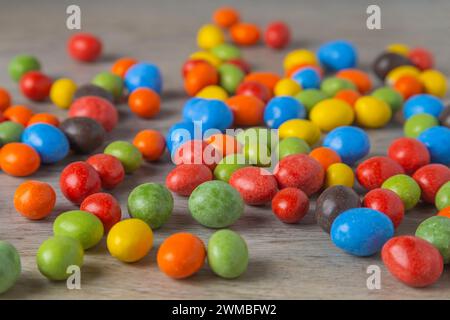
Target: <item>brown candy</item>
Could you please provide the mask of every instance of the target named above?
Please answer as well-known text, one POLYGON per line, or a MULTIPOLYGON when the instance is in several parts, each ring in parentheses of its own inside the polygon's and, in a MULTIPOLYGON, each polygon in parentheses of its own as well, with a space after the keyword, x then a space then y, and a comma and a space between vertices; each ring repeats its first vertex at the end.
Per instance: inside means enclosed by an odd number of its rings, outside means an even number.
POLYGON ((75 117, 67 119, 61 123, 60 128, 64 133, 67 137, 69 141, 71 149, 76 153, 83 154, 88 154, 90 153, 102 145, 105 137, 105 131, 103 127, 96 121, 90 118, 84 117, 75 117))
POLYGON ((405 65, 412 65, 409 59, 404 56, 397 54, 388 52, 384 52, 376 58, 373 64, 373 70, 376 75, 382 80, 385 78, 390 71, 397 67, 405 65))

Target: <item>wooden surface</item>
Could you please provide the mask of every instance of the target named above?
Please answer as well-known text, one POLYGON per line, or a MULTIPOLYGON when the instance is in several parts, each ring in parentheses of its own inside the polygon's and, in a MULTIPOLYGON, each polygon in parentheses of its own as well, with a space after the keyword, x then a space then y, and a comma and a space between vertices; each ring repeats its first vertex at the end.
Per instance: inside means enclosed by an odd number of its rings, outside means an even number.
MULTIPOLYGON (((206 265, 195 277, 182 281, 170 280, 158 270, 155 260, 156 251, 162 240, 174 232, 187 231, 198 235, 206 242, 213 231, 202 227, 192 219, 187 209, 187 199, 176 197, 174 214, 168 223, 155 232, 155 247, 146 258, 136 264, 124 264, 109 256, 104 242, 86 253, 82 276, 82 290, 67 290, 65 283, 50 282, 37 271, 35 255, 40 243, 52 234, 52 222, 58 213, 76 208, 61 196, 57 182, 60 170, 68 163, 79 158, 72 156, 57 165, 44 166, 32 178, 50 182, 58 192, 57 206, 51 217, 39 222, 28 221, 15 212, 12 202, 14 190, 24 180, 0 174, 0 239, 12 242, 20 252, 23 268, 21 278, 13 289, 1 297, 11 299, 108 299, 204 299, 249 298, 276 299, 323 298, 390 299, 423 298, 438 299, 450 297, 450 271, 447 267, 440 281, 432 287, 420 290, 408 288, 392 278, 382 264, 379 257, 359 258, 348 255, 334 247, 329 238, 315 223, 311 211, 299 225, 284 225, 274 218, 269 208, 246 207, 245 215, 231 228, 246 238, 250 252, 250 262, 247 274, 231 282, 216 277, 206 265), (371 264, 380 265, 382 290, 368 290, 366 286, 366 268, 371 264)), ((7 64, 12 56, 19 53, 32 53, 40 58, 44 71, 54 77, 68 76, 80 83, 88 82, 97 72, 109 69, 115 57, 130 56, 154 62, 161 67, 164 78, 163 110, 157 118, 147 121, 138 119, 129 112, 126 105, 120 105, 120 125, 108 137, 108 141, 119 139, 130 140, 139 129, 150 128, 165 131, 175 121, 180 120, 180 110, 185 99, 180 76, 180 66, 189 53, 195 50, 195 32, 200 25, 209 21, 211 12, 219 5, 210 1, 96 1, 2 1, 0 7, 0 84, 14 92, 14 103, 26 103, 35 110, 57 112, 62 119, 66 114, 49 103, 38 104, 27 101, 18 93, 16 84, 9 79, 6 72, 7 64), (100 35, 105 44, 105 56, 99 63, 83 65, 74 62, 66 55, 65 44, 70 32, 65 27, 65 6, 70 3, 81 4, 83 29, 100 35)), ((245 20, 263 24, 275 19, 286 20, 293 28, 294 40, 290 49, 304 47, 315 50, 323 41, 346 37, 358 46, 362 68, 366 68, 379 52, 389 43, 402 42, 430 48, 437 55, 437 66, 448 73, 450 46, 448 40, 450 1, 381 1, 383 30, 369 31, 365 26, 367 1, 235 1, 245 20)), ((126 199, 131 189, 144 182, 162 182, 172 166, 166 157, 162 162, 145 165, 112 192, 121 202, 123 213, 127 218, 126 199)), ((275 52, 260 46, 244 50, 244 55, 257 69, 281 72, 282 59, 287 51, 275 52)), ((400 124, 394 124, 383 130, 371 131, 372 155, 384 154, 387 146, 392 139, 401 135, 400 124)), ((431 206, 420 206, 409 213, 396 234, 413 234, 418 223, 435 212, 431 206)))

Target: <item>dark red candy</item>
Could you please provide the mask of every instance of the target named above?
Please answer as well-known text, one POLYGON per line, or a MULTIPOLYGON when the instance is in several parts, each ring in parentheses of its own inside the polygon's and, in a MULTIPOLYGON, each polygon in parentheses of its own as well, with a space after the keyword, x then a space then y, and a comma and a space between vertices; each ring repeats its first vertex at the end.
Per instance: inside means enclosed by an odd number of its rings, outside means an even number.
POLYGON ((119 204, 117 200, 111 195, 107 193, 96 193, 89 196, 81 203, 80 210, 86 211, 91 213, 98 217, 101 221, 104 227, 105 231, 109 231, 113 225, 121 220, 121 209, 119 204))
POLYGON ((69 111, 69 117, 87 117, 97 121, 102 125, 104 129, 108 132, 114 129, 118 122, 118 112, 112 103, 105 99, 98 96, 84 96, 74 101, 71 105, 69 111))
POLYGON ((270 202, 277 192, 277 182, 272 174, 265 169, 256 167, 245 167, 235 171, 230 177, 229 184, 237 190, 241 195, 245 203, 252 205, 262 205, 270 202))
POLYGON ((97 172, 101 180, 102 187, 106 189, 113 189, 124 180, 125 172, 122 163, 115 157, 110 155, 104 154, 97 154, 88 158, 86 162, 90 164, 97 172))
POLYGON ((414 48, 409 51, 408 56, 409 60, 413 63, 412 64, 421 70, 425 70, 433 68, 434 64, 434 58, 432 53, 426 49, 422 48, 418 47, 420 48, 414 48))
POLYGON ((391 143, 388 149, 388 156, 395 161, 401 165, 407 174, 411 174, 421 167, 430 163, 430 155, 428 150, 426 146, 421 142, 415 139, 403 137, 395 140, 391 143))
POLYGON ((213 176, 211 171, 206 165, 200 164, 181 164, 173 169, 166 177, 166 184, 167 188, 173 192, 183 196, 189 196, 196 187, 205 182, 212 180, 213 176))
POLYGON ((419 185, 422 191, 421 193, 423 201, 433 204, 435 203, 435 198, 436 194, 441 186, 450 180, 450 170, 447 166, 440 164, 430 164, 425 166, 424 166, 417 170, 412 177, 419 185))
POLYGON ((91 62, 97 59, 100 55, 102 51, 102 44, 100 40, 92 34, 86 33, 79 33, 70 37, 67 45, 67 49, 71 57, 76 60, 84 62, 91 62))
POLYGON ((64 168, 60 176, 60 187, 63 194, 67 199, 75 204, 79 204, 87 197, 92 194, 99 192, 101 188, 101 181, 99 176, 95 169, 90 164, 81 161, 77 161, 70 164, 64 168))
POLYGON ((291 34, 288 25, 281 21, 277 21, 269 24, 265 32, 264 36, 264 40, 267 46, 271 48, 277 49, 281 49, 285 47, 289 44, 291 38, 291 34))
POLYGON ((383 246, 381 254, 383 262, 392 275, 407 285, 413 287, 426 287, 436 282, 440 277, 443 271, 443 259, 439 251, 432 245, 428 242, 420 238, 413 236, 399 236, 391 239, 383 246))
POLYGON ((46 99, 49 95, 50 90, 52 85, 52 81, 49 77, 38 71, 29 71, 22 76, 19 83, 20 89, 24 96, 31 100, 36 101, 42 101, 46 99))
POLYGON ((358 181, 362 186, 368 190, 370 190, 381 187, 384 181, 391 177, 395 175, 404 173, 403 167, 395 161, 390 158, 381 156, 376 156, 368 159, 359 164, 356 170, 356 174, 358 181))
POLYGON ((309 208, 309 200, 305 193, 299 189, 295 188, 286 188, 277 192, 272 201, 272 210, 279 220, 285 223, 296 223, 300 221, 307 213, 309 208))
POLYGON ((401 199, 397 194, 390 190, 386 189, 377 188, 372 190, 366 194, 363 200, 363 206, 369 208, 379 211, 385 214, 389 217, 393 224, 395 229, 399 226, 402 221, 404 217, 404 207, 403 203, 401 199))
POLYGON ((258 98, 264 102, 268 102, 271 98, 271 94, 268 88, 260 83, 255 81, 246 81, 241 83, 238 87, 236 91, 236 95, 242 95, 253 96, 258 98))

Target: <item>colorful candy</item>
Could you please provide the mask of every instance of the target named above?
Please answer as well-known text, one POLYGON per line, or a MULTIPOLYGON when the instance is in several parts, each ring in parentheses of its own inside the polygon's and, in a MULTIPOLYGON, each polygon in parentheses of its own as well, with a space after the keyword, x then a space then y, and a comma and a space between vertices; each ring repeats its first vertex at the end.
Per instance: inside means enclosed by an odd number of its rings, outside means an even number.
POLYGON ((424 131, 429 128, 440 125, 437 118, 427 113, 419 113, 413 115, 406 120, 403 130, 406 137, 416 138, 424 131))
POLYGON ((384 181, 385 181, 392 176, 405 173, 403 167, 395 161, 390 158, 381 156, 375 156, 377 157, 372 157, 359 164, 356 171, 356 175, 359 183, 365 188, 369 190, 380 188, 384 181))
POLYGON ((239 12, 235 9, 231 7, 221 7, 214 11, 213 16, 213 21, 219 26, 223 28, 228 28, 230 27, 239 21, 240 17, 239 12))
POLYGON ((114 188, 123 181, 125 175, 125 171, 123 166, 119 159, 111 155, 105 154, 97 154, 87 158, 86 162, 92 166, 98 174, 100 178, 102 187, 106 189, 112 189, 114 188))
POLYGON ((329 148, 325 147, 319 147, 314 149, 309 153, 309 157, 310 156, 316 160, 322 165, 325 170, 327 170, 329 166, 336 163, 340 163, 341 159, 339 155, 333 150, 329 148))
POLYGON ((29 71, 22 76, 19 82, 20 89, 23 95, 29 99, 35 101, 42 101, 46 99, 49 95, 52 84, 51 78, 50 78, 39 71, 29 71))
POLYGON ((151 89, 147 88, 138 88, 131 93, 128 98, 128 104, 132 112, 140 117, 145 118, 151 118, 158 114, 160 110, 160 97, 156 92, 151 89))
POLYGON ((437 209, 442 210, 448 207, 450 207, 450 181, 448 182, 447 182, 441 186, 436 194, 435 199, 435 204, 437 208, 437 209))
POLYGON ((211 49, 218 45, 222 44, 225 41, 223 32, 217 25, 207 24, 202 26, 199 30, 197 34, 197 43, 198 47, 202 49, 207 50, 211 49))
POLYGON ((424 92, 431 94, 437 97, 442 98, 446 95, 448 87, 447 80, 446 76, 442 72, 435 70, 430 69, 423 72, 419 75, 419 79, 423 87, 424 92))
POLYGON ((121 220, 121 210, 120 205, 116 199, 111 195, 107 193, 96 193, 92 194, 84 199, 80 206, 80 210, 91 213, 97 217, 102 222, 104 231, 106 233, 117 223, 121 220))
POLYGON ((403 220, 404 216, 404 206, 402 201, 400 197, 394 192, 386 189, 377 188, 371 190, 364 196, 363 203, 364 207, 379 211, 385 214, 389 217, 393 224, 396 229, 403 220))
POLYGON ((275 49, 281 49, 285 47, 289 44, 291 37, 291 33, 288 25, 281 21, 276 21, 269 24, 266 29, 264 35, 264 41, 268 47, 275 49))
POLYGON ((450 129, 446 127, 442 126, 436 126, 428 129, 424 131, 418 136, 418 140, 424 144, 425 144, 429 152, 431 158, 431 162, 436 163, 440 163, 448 166, 450 163, 450 146, 447 142, 450 138, 450 129))
POLYGON ((389 72, 397 67, 405 65, 411 65, 411 62, 405 56, 390 52, 384 52, 376 58, 373 64, 373 72, 377 75, 379 79, 384 80, 389 72))
POLYGON ((112 103, 114 102, 114 97, 112 93, 97 85, 89 83, 90 84, 85 84, 78 87, 73 96, 73 101, 74 101, 82 97, 89 96, 94 96, 102 98, 112 103))
POLYGON ((227 99, 226 103, 233 113, 234 119, 234 124, 241 126, 252 126, 261 124, 263 122, 264 112, 264 103, 258 98, 253 96, 245 95, 238 95, 227 99))
POLYGON ((70 107, 69 112, 69 117, 86 117, 91 118, 96 121, 100 123, 107 132, 109 132, 114 129, 118 122, 118 113, 116 108, 107 100, 100 97, 94 96, 86 96, 78 99, 73 102, 70 107))
POLYGON ((206 165, 200 164, 182 164, 177 166, 171 171, 169 173, 166 178, 166 184, 167 188, 173 192, 183 196, 189 196, 196 187, 205 182, 212 180, 213 176, 211 171, 206 165))
POLYGON ((44 182, 29 180, 19 185, 14 194, 14 207, 20 214, 29 219, 34 220, 42 219, 50 215, 55 206, 56 196, 54 189, 48 184, 44 182))
POLYGON ((304 140, 311 146, 315 144, 320 140, 321 134, 320 128, 314 123, 308 120, 302 119, 292 119, 284 122, 279 128, 279 135, 282 140, 289 137, 296 137, 304 140))
POLYGON ((0 166, 3 171, 8 174, 13 176, 17 176, 21 177, 30 175, 37 171, 41 164, 41 160, 38 153, 33 148, 26 144, 22 143, 8 143, 1 148, 0 155, 0 166))
POLYGON ((221 87, 231 94, 235 93, 239 85, 243 80, 246 74, 237 66, 233 64, 228 63, 224 63, 218 68, 219 76, 219 83, 221 87))
POLYGON ((396 193, 401 199, 403 203, 406 211, 407 210, 412 208, 419 202, 421 194, 421 190, 419 186, 414 179, 406 175, 402 174, 398 174, 393 176, 386 180, 384 182, 381 187, 392 191, 396 193))
POLYGON ((16 248, 11 244, 5 241, 0 241, 0 261, 3 261, 0 265, 0 294, 1 294, 11 289, 19 278, 21 273, 21 260, 16 248))
POLYGON ((270 100, 266 106, 264 110, 264 121, 269 128, 278 129, 280 125, 288 120, 292 119, 305 118, 306 116, 306 111, 304 107, 295 99, 291 97, 285 96, 280 97, 276 97, 270 100))
POLYGON ((321 64, 328 69, 334 71, 338 71, 343 69, 352 68, 356 66, 358 58, 356 49, 353 44, 347 41, 343 40, 337 40, 335 41, 331 41, 324 44, 318 49, 317 55, 321 64))
POLYGON ((67 199, 75 204, 80 204, 89 195, 99 192, 101 188, 101 181, 97 172, 90 164, 80 161, 73 162, 65 167, 61 173, 59 181, 60 187, 63 194, 67 199))
POLYGON ((145 62, 141 62, 133 65, 129 68, 125 74, 124 81, 126 87, 130 93, 136 89, 140 87, 144 87, 149 88, 155 91, 156 93, 161 94, 163 82, 162 77, 159 69, 155 64, 145 62))
POLYGON ((5 89, 1 87, 0 88, 0 112, 2 112, 8 108, 11 104, 12 99, 8 91, 5 89))
POLYGON ((358 99, 355 103, 354 107, 356 115, 356 122, 360 125, 367 128, 380 128, 386 125, 390 121, 392 114, 392 110, 390 106, 384 101, 373 96, 366 96, 358 99))
POLYGON ((4 145, 13 142, 20 142, 24 127, 19 123, 11 121, 5 121, 1 123, 0 124, 0 145, 4 145))
POLYGON ((411 138, 398 138, 393 141, 388 148, 388 156, 402 166, 407 174, 411 174, 421 167, 428 164, 430 161, 430 155, 425 145, 419 141, 411 138))
POLYGON ((297 154, 308 154, 311 150, 308 144, 302 139, 295 137, 287 137, 289 138, 282 139, 279 143, 277 147, 278 155, 278 157, 280 160, 290 155, 297 154))
POLYGON ((435 248, 439 250, 440 254, 442 255, 444 264, 450 263, 450 219, 442 216, 433 216, 421 222, 421 223, 416 230, 415 236, 425 240, 432 244, 435 248))
POLYGON ((351 165, 366 156, 370 150, 370 141, 366 132, 359 128, 351 126, 344 126, 335 129, 328 133, 323 143, 323 146, 331 148, 338 153, 344 163, 351 165))
POLYGON ((29 108, 25 106, 21 105, 13 105, 15 106, 11 106, 4 111, 3 115, 6 119, 14 122, 19 123, 25 127, 26 126, 33 115, 33 111, 29 108))
POLYGON ((222 159, 217 165, 214 170, 214 178, 221 181, 228 182, 232 174, 239 169, 243 168, 249 165, 244 155, 240 154, 230 154, 222 159))
POLYGON ((126 73, 130 67, 134 65, 139 62, 136 59, 128 57, 117 59, 111 68, 111 72, 116 75, 122 78, 123 79, 124 78, 126 73))
POLYGON ((441 164, 429 164, 420 168, 413 174, 413 178, 419 185, 421 189, 421 193, 422 199, 426 202, 434 204, 436 195, 441 186, 450 181, 450 170, 448 167, 441 164))
POLYGON ((8 65, 8 71, 10 76, 13 81, 17 82, 21 79, 23 75, 30 71, 40 71, 41 67, 40 63, 36 57, 29 55, 17 55, 12 59, 8 65))
POLYGON ((399 110, 400 110, 403 104, 403 98, 401 94, 397 91, 389 87, 382 87, 375 90, 371 93, 372 96, 378 98, 378 99, 383 101, 390 106, 392 113, 393 114, 394 114, 399 110))
POLYGON ((130 174, 137 170, 141 166, 142 162, 142 155, 140 151, 132 144, 126 141, 114 141, 107 146, 104 150, 104 153, 111 155, 117 158, 121 162, 126 173, 130 174))
POLYGON ((237 190, 241 195, 246 204, 255 205, 262 205, 272 200, 277 191, 277 182, 273 175, 265 169, 249 166, 236 170, 231 176, 228 183, 237 190))
POLYGON ((163 135, 159 132, 155 130, 147 129, 148 130, 143 130, 137 133, 133 140, 133 144, 142 154, 144 158, 149 161, 155 161, 161 158, 164 153, 166 145, 165 139, 163 135))
POLYGON ((69 118, 61 123, 60 128, 67 138, 69 142, 71 150, 77 153, 82 154, 88 154, 98 148, 103 144, 105 137, 105 131, 103 127, 96 121, 90 118, 84 117, 76 117, 72 118, 69 118))
POLYGON ((325 187, 328 188, 332 186, 343 185, 341 186, 353 187, 355 179, 355 175, 351 167, 343 163, 334 163, 329 166, 326 170, 325 183, 325 187))
POLYGON ((59 127, 60 123, 59 119, 54 115, 49 113, 36 113, 38 114, 34 114, 29 120, 27 126, 30 126, 37 123, 44 123, 52 125, 56 127, 59 127))
POLYGON ((238 22, 232 25, 230 29, 231 40, 238 45, 244 46, 248 46, 255 45, 260 39, 260 30, 255 24, 238 22))
POLYGON ((322 131, 330 131, 338 127, 350 125, 352 124, 355 116, 353 109, 347 102, 337 99, 326 99, 319 102, 314 106, 310 112, 310 117, 311 121, 317 125, 322 131))
POLYGON ((102 50, 102 44, 99 38, 89 33, 77 33, 69 38, 67 45, 67 49, 69 54, 73 59, 84 62, 91 62, 97 60, 101 54, 102 50))
POLYGON ((441 100, 431 95, 427 94, 420 94, 414 96, 407 100, 404 106, 403 111, 405 119, 409 119, 411 116, 422 113, 427 113, 437 118, 440 114, 444 108, 444 104, 441 100))
POLYGON ((281 190, 276 193, 272 200, 272 210, 278 219, 285 223, 296 223, 300 221, 308 212, 309 206, 309 200, 305 193, 299 189, 295 188, 286 188, 281 190))

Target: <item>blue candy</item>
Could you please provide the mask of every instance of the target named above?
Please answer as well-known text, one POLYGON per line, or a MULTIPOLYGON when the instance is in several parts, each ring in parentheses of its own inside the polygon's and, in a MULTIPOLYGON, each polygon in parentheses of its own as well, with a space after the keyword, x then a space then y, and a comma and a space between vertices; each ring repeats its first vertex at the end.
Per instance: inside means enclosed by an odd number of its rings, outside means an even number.
POLYGON ((421 113, 426 113, 438 118, 445 106, 441 100, 436 97, 429 94, 419 94, 415 95, 408 99, 404 105, 403 111, 405 119, 409 119, 413 115, 421 113))
POLYGON ((338 153, 344 163, 351 165, 366 156, 370 150, 370 141, 366 132, 359 128, 352 126, 342 126, 330 131, 323 142, 323 146, 331 148, 338 153))
POLYGON ((201 98, 194 97, 189 99, 185 102, 185 103, 182 110, 182 118, 184 119, 188 119, 188 121, 191 121, 191 119, 193 116, 195 109, 195 105, 201 102, 205 99, 201 98))
POLYGON ((304 106, 296 99, 288 96, 279 96, 281 97, 276 97, 270 100, 265 109, 264 114, 264 121, 269 128, 278 129, 280 125, 286 121, 291 119, 302 118, 302 119, 306 117, 306 110, 304 106))
POLYGON ((370 256, 380 251, 385 243, 394 236, 394 227, 392 221, 384 214, 376 210, 365 208, 354 208, 342 212, 334 221, 331 228, 330 234, 332 242, 339 248, 350 254, 358 256, 370 256))
POLYGON ((419 135, 418 140, 425 144, 430 154, 432 163, 440 163, 446 165, 450 165, 450 129, 446 127, 442 126, 436 126, 428 129, 424 131, 419 135))
POLYGON ((166 141, 167 147, 172 155, 182 144, 186 142, 194 139, 199 140, 203 140, 204 136, 204 132, 202 128, 189 121, 181 121, 171 126, 166 136, 166 141))
POLYGON ((136 89, 140 87, 144 87, 149 88, 155 91, 160 95, 162 88, 162 77, 159 68, 155 65, 150 63, 146 63, 138 63, 130 67, 126 73, 124 79, 125 85, 130 93, 136 89))
POLYGON ((209 99, 202 99, 198 100, 194 100, 188 101, 183 109, 183 120, 194 122, 196 121, 201 122, 203 132, 210 129, 217 129, 223 132, 233 124, 233 114, 230 108, 221 100, 209 99))
POLYGON ((37 123, 26 128, 22 135, 22 142, 30 146, 36 150, 41 158, 41 162, 48 164, 57 162, 65 158, 69 152, 69 143, 67 138, 61 130, 51 125, 43 123, 37 123))
POLYGON ((334 71, 338 71, 343 69, 352 68, 356 66, 357 62, 357 51, 353 44, 347 41, 343 40, 337 40, 335 41, 331 41, 324 44, 319 48, 317 53, 320 63, 327 69, 334 71))
POLYGON ((301 87, 301 88, 305 90, 308 89, 317 89, 320 87, 321 79, 320 75, 315 69, 306 67, 296 72, 292 75, 292 79, 298 83, 301 87))

